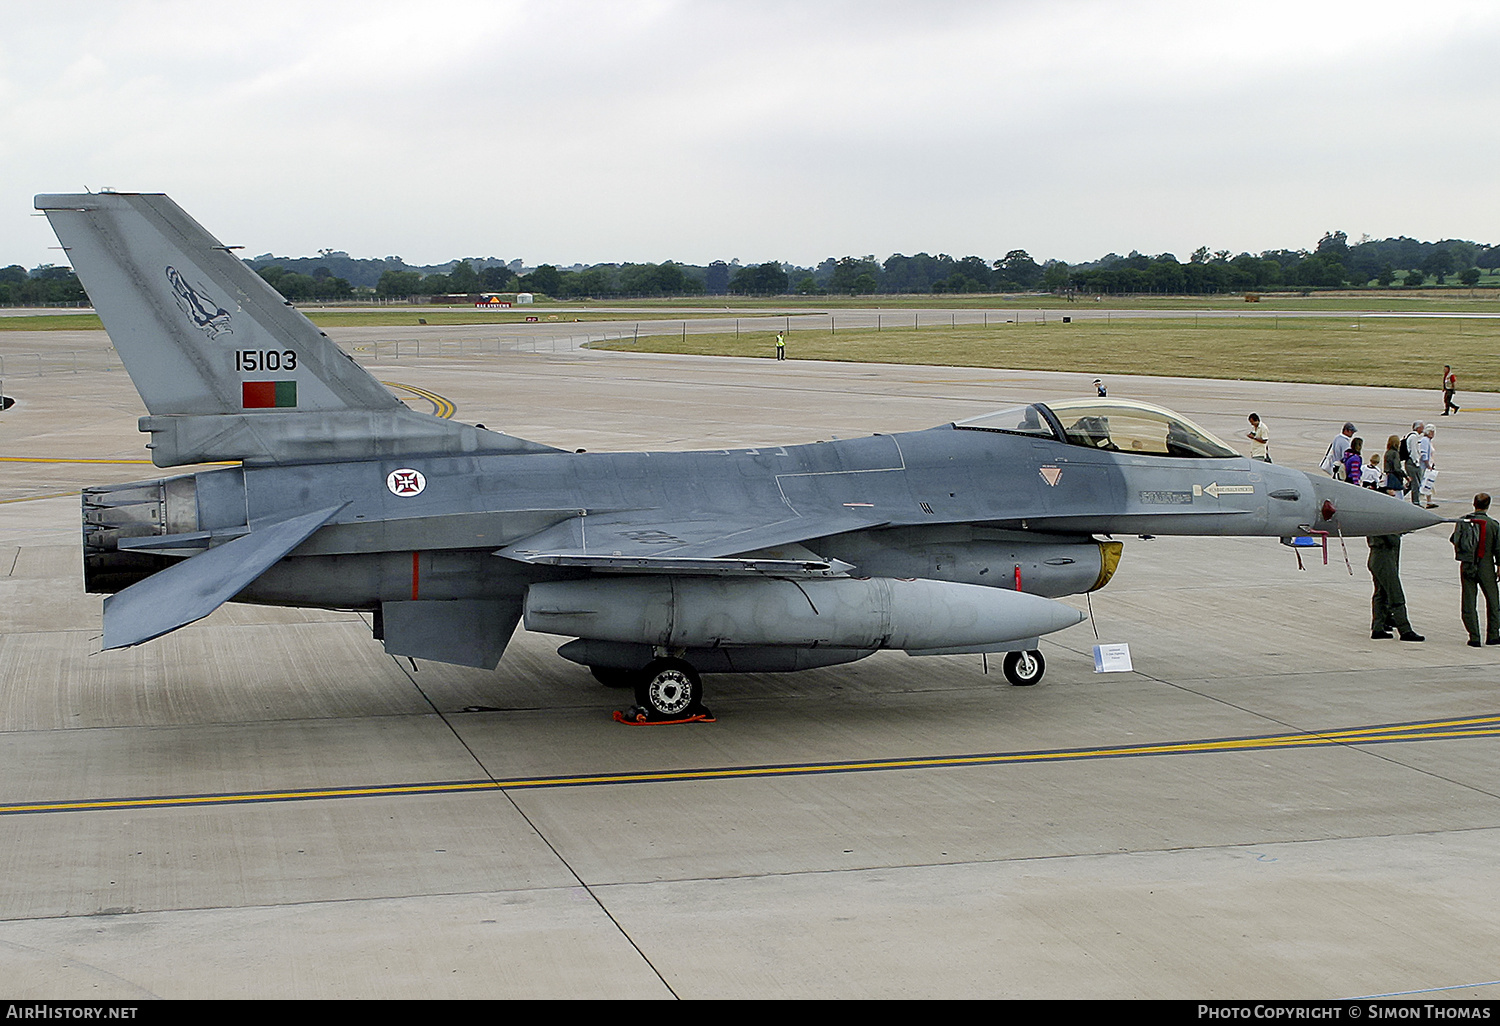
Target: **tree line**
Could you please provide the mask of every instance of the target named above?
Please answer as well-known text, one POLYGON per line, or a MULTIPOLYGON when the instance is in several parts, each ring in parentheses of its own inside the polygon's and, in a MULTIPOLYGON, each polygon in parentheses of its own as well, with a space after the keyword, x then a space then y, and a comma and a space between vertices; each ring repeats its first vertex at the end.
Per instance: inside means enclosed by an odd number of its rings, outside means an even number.
MULTIPOLYGON (((268 254, 245 261, 289 301, 337 301, 370 294, 386 298, 528 292, 559 299, 726 295, 730 296, 948 294, 1041 291, 1056 293, 1205 295, 1221 293, 1361 287, 1475 286, 1486 271, 1500 269, 1500 247, 1461 240, 1422 242, 1406 237, 1350 242, 1343 231, 1326 232, 1312 250, 1272 250, 1254 254, 1197 248, 1184 263, 1170 252, 1150 256, 1134 251, 1071 266, 1059 260, 1038 261, 1018 248, 997 259, 928 254, 827 258, 812 268, 775 261, 749 265, 719 260, 703 266, 675 262, 580 265, 565 269, 547 263, 527 271, 520 260, 464 259, 430 269, 411 268, 397 257, 358 261, 339 251, 323 250, 317 258, 278 258, 268 254)), ((86 302, 86 295, 71 268, 45 265, 29 270, 15 264, 0 270, 0 305, 48 305, 86 302)))
POLYGON ((1072 266, 1058 260, 1038 261, 1023 249, 1010 250, 1000 259, 927 254, 828 258, 812 268, 774 261, 751 265, 719 260, 702 267, 669 261, 659 264, 601 264, 564 270, 548 263, 518 274, 514 264, 476 270, 459 260, 446 275, 387 270, 374 290, 384 296, 523 291, 561 299, 717 295, 767 296, 991 293, 1035 291, 1102 294, 1199 294, 1376 286, 1477 285, 1486 270, 1500 269, 1500 248, 1457 239, 1429 243, 1407 238, 1362 240, 1351 245, 1344 232, 1328 232, 1311 251, 1285 249, 1235 255, 1199 246, 1184 263, 1171 252, 1150 256, 1134 251, 1072 266))
POLYGON ((71 267, 43 265, 29 271, 18 264, 0 268, 0 305, 16 305, 37 306, 87 303, 86 294, 71 267))

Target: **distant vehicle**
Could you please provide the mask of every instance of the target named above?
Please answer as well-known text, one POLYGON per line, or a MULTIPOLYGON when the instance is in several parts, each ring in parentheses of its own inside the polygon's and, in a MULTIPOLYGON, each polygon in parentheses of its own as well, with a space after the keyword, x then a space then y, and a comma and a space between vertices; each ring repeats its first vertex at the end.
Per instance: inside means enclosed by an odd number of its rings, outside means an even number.
POLYGON ((1044 675, 1039 636, 1077 624, 1084 615, 1054 598, 1095 590, 1110 581, 1123 547, 1111 534, 1226 535, 1393 534, 1439 523, 1436 515, 1381 493, 1241 457, 1202 428, 1158 406, 1098 398, 1025 405, 920 431, 801 445, 687 452, 576 453, 409 410, 164 194, 38 195, 149 413, 139 422, 158 467, 237 459, 242 465, 83 491, 86 589, 104 594, 104 648, 135 646, 201 619, 225 601, 368 611, 388 654, 494 668, 516 627, 573 638, 558 650, 606 683, 634 686, 641 720, 703 718, 701 673, 788 671, 841 664, 894 648, 915 655, 1000 652, 1010 681, 1033 685, 1044 675))

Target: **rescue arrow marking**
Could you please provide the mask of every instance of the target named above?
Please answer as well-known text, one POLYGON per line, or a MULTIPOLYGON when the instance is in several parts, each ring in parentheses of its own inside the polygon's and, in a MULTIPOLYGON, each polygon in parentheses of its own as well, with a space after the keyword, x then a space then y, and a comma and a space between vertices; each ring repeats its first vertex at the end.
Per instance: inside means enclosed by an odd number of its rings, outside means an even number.
POLYGON ((1254 486, 1246 485, 1219 485, 1215 482, 1205 486, 1193 485, 1194 495, 1207 494, 1216 498, 1222 495, 1239 494, 1254 494, 1255 490, 1254 486))

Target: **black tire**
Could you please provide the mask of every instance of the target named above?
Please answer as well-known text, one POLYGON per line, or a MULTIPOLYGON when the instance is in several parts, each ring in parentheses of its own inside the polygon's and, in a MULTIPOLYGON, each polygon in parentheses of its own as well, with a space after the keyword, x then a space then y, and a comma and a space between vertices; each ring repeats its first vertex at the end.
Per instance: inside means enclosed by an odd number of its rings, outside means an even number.
POLYGON ((629 688, 634 686, 638 676, 637 672, 610 667, 590 666, 589 670, 595 680, 606 687, 613 688, 629 688))
POLYGON ((1041 680, 1045 672, 1045 660, 1039 651, 1034 650, 1025 652, 1015 651, 1007 653, 1003 661, 1003 672, 1013 686, 1034 686, 1041 680))
POLYGON ((701 709, 702 691, 701 678, 689 663, 675 659, 658 659, 649 664, 636 678, 636 702, 654 719, 679 719, 697 712, 701 709))

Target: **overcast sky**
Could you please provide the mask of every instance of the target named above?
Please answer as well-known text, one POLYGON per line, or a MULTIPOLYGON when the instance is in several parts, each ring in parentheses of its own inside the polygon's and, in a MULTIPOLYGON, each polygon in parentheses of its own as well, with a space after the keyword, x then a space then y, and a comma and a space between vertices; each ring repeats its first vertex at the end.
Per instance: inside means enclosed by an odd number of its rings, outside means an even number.
POLYGON ((0 264, 64 263, 44 220, 30 216, 34 193, 93 190, 166 191, 224 243, 299 257, 327 248, 424 265, 465 255, 541 262, 782 260, 808 266, 827 256, 928 252, 996 259, 1012 248, 1077 263, 1112 251, 1175 252, 1312 247, 1324 231, 1500 242, 1500 3, 1477 2, 1008 2, 820 2, 816 0, 525 2, 54 2, 6 5, 0 36, 0 264))

